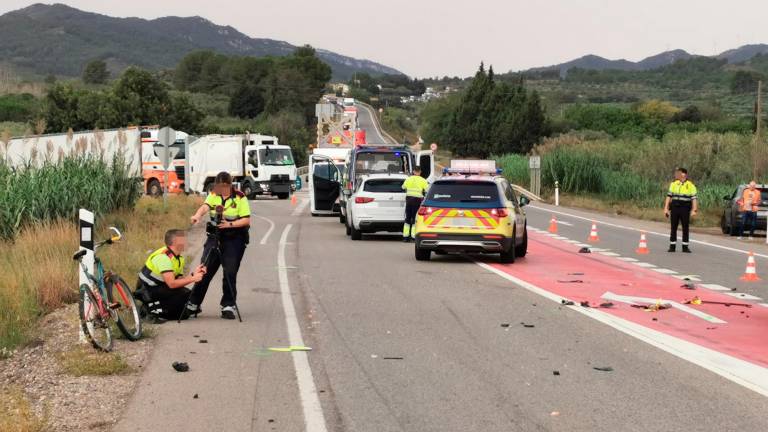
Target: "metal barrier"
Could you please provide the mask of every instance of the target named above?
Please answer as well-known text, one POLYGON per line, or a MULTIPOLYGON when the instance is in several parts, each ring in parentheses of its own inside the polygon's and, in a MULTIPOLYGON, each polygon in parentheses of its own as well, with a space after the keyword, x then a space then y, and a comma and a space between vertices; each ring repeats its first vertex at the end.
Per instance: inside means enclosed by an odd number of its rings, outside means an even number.
POLYGON ((308 171, 309 167, 307 166, 303 166, 301 167, 297 167, 297 176, 300 176, 308 174, 308 171))

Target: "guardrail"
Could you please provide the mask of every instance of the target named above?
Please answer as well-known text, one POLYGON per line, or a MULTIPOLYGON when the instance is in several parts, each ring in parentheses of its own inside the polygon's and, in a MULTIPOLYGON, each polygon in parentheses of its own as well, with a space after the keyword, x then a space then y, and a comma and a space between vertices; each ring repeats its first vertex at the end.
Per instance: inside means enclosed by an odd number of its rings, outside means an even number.
POLYGON ((297 167, 297 176, 300 176, 308 174, 308 171, 309 167, 307 166, 303 166, 301 167, 297 167))

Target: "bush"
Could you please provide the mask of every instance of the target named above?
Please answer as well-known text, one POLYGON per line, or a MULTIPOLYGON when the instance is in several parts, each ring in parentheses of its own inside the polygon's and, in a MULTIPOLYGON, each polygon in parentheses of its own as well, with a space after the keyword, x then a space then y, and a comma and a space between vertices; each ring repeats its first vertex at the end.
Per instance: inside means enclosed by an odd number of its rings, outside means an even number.
POLYGON ((8 95, 0 96, 0 122, 27 122, 31 120, 35 112, 38 108, 38 101, 32 94, 10 94, 8 95))

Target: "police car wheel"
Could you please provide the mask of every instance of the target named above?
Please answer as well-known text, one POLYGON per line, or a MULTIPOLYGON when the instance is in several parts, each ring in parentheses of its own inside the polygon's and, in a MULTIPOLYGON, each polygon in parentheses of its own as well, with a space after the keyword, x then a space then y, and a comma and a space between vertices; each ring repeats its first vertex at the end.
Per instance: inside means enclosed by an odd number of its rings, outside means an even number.
POLYGON ((353 225, 351 228, 350 226, 350 236, 352 240, 361 240, 362 238, 362 233, 359 229, 358 231, 353 225))
POLYGON ((415 259, 418 261, 429 261, 431 257, 431 251, 432 250, 419 248, 418 246, 415 246, 415 259))
MULTIPOLYGON (((513 241, 508 250, 500 252, 500 263, 508 263, 510 264, 515 262, 516 254, 516 247, 513 241)), ((515 237, 515 232, 513 231, 512 239, 516 238, 515 237)))
POLYGON ((349 236, 351 235, 351 230, 349 225, 345 223, 346 235, 349 236))
POLYGON ((519 245, 516 248, 515 253, 516 257, 522 258, 526 256, 527 252, 528 241, 527 230, 525 230, 523 238, 523 242, 519 245))

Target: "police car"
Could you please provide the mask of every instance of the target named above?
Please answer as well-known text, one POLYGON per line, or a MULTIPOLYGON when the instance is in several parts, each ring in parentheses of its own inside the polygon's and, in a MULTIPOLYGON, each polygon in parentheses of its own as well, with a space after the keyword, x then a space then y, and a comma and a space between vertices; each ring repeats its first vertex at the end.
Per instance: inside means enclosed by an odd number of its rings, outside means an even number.
POLYGON ((429 260, 433 251, 439 254, 454 253, 476 253, 499 254, 501 263, 513 263, 515 259, 527 255, 527 230, 526 215, 522 208, 530 201, 525 197, 518 198, 508 181, 502 177, 493 160, 453 160, 450 167, 444 171, 444 176, 432 184, 418 212, 416 223, 415 258, 421 261, 429 260))

